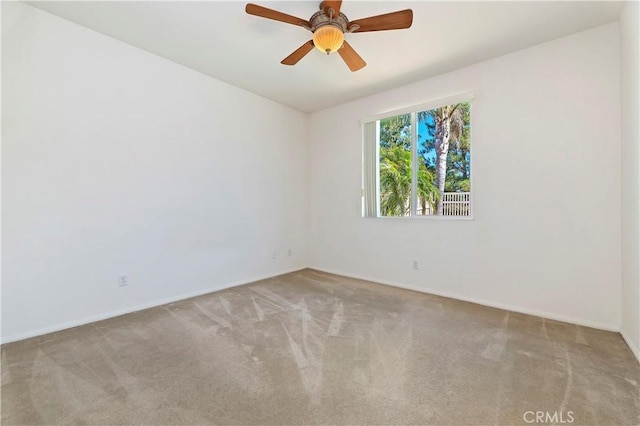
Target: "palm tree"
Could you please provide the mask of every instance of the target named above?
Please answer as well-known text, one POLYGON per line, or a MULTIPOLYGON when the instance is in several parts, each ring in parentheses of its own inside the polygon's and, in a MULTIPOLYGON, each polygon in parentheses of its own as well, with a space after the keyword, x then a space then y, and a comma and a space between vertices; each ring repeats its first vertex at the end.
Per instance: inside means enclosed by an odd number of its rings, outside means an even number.
POLYGON ((408 215, 410 207, 411 189, 411 152, 406 150, 400 146, 393 146, 386 148, 380 147, 380 212, 382 216, 403 216, 408 215))
POLYGON ((427 215, 427 205, 429 205, 431 211, 435 210, 437 204, 440 199, 440 194, 438 189, 433 182, 433 176, 429 170, 428 170, 423 157, 419 158, 417 181, 417 195, 420 205, 421 215, 427 215))
POLYGON ((463 133, 465 126, 463 110, 463 104, 458 103, 429 110, 417 113, 419 121, 426 121, 431 118, 435 126, 434 142, 436 151, 435 172, 435 185, 438 189, 438 196, 436 214, 442 214, 442 197, 444 192, 447 168, 447 157, 449 150, 449 146, 451 142, 458 144, 463 133))
MULTIPOLYGON (((411 152, 400 146, 392 146, 387 148, 381 147, 380 152, 380 208, 382 216, 405 216, 409 214, 411 201, 411 152)), ((438 188, 433 183, 433 176, 428 170, 423 158, 420 158, 418 163, 417 184, 417 195, 423 215, 427 214, 427 204, 433 209, 439 198, 438 188)))

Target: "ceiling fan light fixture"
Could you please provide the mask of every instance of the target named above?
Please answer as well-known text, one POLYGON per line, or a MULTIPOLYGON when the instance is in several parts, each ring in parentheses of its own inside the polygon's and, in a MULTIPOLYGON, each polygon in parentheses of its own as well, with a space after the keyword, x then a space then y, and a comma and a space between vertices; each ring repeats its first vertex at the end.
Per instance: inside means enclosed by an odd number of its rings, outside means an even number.
POLYGON ((251 3, 247 4, 245 8, 246 13, 264 18, 299 26, 313 33, 312 39, 306 42, 280 62, 284 65, 295 65, 304 57, 312 51, 314 46, 327 55, 337 51, 339 55, 352 72, 358 71, 366 66, 365 62, 344 38, 344 33, 383 31, 387 30, 404 29, 411 27, 413 19, 413 11, 409 9, 364 18, 351 22, 341 11, 342 0, 322 0, 317 11, 307 20, 251 3))
POLYGON ((335 25, 327 24, 316 29, 313 34, 313 44, 321 51, 328 54, 335 52, 344 44, 344 34, 341 28, 335 25))

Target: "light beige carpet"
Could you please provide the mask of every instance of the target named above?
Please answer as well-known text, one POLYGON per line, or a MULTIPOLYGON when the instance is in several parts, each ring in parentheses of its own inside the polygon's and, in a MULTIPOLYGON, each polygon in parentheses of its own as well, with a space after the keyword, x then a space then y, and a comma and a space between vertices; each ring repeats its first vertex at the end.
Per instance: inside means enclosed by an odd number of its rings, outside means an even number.
POLYGON ((306 270, 16 343, 2 346, 2 424, 466 424, 526 424, 542 411, 548 420, 588 424, 640 424, 640 367, 618 334, 582 327, 312 271, 306 270))

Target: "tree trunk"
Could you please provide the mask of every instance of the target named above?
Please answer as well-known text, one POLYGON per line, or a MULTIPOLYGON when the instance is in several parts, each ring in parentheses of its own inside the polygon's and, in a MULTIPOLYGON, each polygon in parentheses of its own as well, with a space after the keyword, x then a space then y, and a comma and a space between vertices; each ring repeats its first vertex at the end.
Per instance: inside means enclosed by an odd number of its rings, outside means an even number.
POLYGON ((437 152, 436 175, 436 185, 439 191, 439 198, 437 204, 436 215, 442 215, 443 211, 443 197, 445 184, 447 152, 437 152))
POLYGON ((447 157, 449 148, 450 132, 450 117, 447 110, 443 107, 442 115, 436 118, 435 146, 436 152, 436 185, 439 191, 439 199, 437 204, 436 215, 442 215, 443 211, 443 197, 445 185, 447 165, 447 157))

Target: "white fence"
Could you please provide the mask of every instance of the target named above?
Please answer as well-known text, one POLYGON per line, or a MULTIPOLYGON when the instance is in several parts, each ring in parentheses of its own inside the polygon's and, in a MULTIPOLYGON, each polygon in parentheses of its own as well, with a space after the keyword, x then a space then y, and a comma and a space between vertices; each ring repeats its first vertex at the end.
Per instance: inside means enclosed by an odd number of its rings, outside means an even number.
MULTIPOLYGON (((445 192, 443 195, 443 199, 442 216, 470 216, 470 192, 445 192)), ((422 208, 419 204, 417 211, 417 215, 435 215, 435 210, 429 203, 422 208)))
POLYGON ((470 192, 445 192, 443 195, 443 207, 442 216, 470 216, 470 192))

